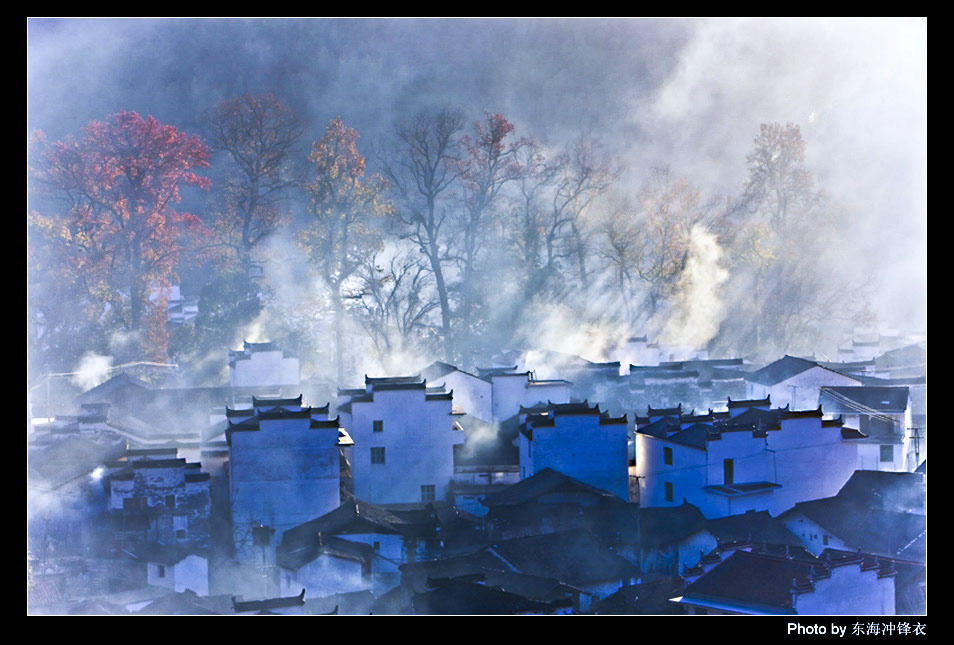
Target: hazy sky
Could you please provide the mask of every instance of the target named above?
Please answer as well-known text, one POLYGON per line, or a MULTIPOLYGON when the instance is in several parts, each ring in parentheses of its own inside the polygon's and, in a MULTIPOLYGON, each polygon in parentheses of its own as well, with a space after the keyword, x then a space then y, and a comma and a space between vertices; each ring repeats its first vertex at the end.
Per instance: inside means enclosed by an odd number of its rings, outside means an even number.
POLYGON ((246 92, 272 92, 306 117, 310 140, 318 138, 327 120, 339 115, 360 133, 364 153, 401 118, 426 105, 457 105, 477 119, 485 109, 505 114, 525 133, 554 146, 585 131, 598 137, 627 163, 624 179, 636 188, 650 165, 668 164, 710 193, 738 192, 745 177, 745 158, 762 122, 799 123, 807 142, 809 163, 821 186, 849 211, 857 225, 844 252, 844 270, 874 280, 882 297, 878 312, 893 324, 923 327, 926 313, 926 19, 786 19, 756 20, 578 19, 208 20, 136 19, 28 19, 28 126, 58 138, 123 109, 137 111, 197 133, 202 112, 221 100, 246 92))

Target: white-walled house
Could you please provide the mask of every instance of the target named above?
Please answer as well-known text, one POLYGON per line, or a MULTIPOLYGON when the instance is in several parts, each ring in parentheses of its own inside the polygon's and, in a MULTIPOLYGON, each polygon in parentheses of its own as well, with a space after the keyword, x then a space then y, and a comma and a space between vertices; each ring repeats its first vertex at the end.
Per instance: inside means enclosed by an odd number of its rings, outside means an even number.
POLYGON ((439 387, 454 393, 454 405, 471 416, 482 421, 489 422, 493 420, 492 405, 492 386, 490 381, 459 369, 452 365, 437 361, 420 371, 420 377, 435 387, 439 387))
POLYGON ((878 470, 896 472, 913 472, 926 457, 926 432, 922 429, 916 442, 912 430, 911 398, 907 387, 854 386, 850 387, 822 387, 819 401, 829 413, 843 416, 846 421, 859 429, 867 437, 859 442, 857 470, 878 470))
POLYGON ((490 381, 492 385, 492 409, 493 421, 504 421, 519 413, 520 407, 530 407, 540 402, 569 403, 573 384, 563 379, 536 379, 532 371, 516 372, 516 366, 497 368, 478 368, 478 375, 490 381))
POLYGON ((857 461, 857 440, 864 436, 855 430, 844 427, 843 420, 823 420, 821 409, 793 412, 786 409, 770 409, 770 399, 758 401, 729 402, 729 418, 715 418, 707 422, 680 423, 680 417, 663 417, 636 429, 636 474, 639 484, 639 502, 645 506, 672 506, 688 502, 696 506, 709 519, 747 512, 767 510, 775 516, 799 502, 834 495, 853 474, 857 461))
POLYGON ((526 413, 518 438, 521 479, 525 479, 544 469, 548 468, 595 487, 610 491, 623 500, 629 500, 628 453, 627 449, 628 425, 626 416, 615 418, 599 410, 598 404, 591 407, 585 402, 558 404, 550 402, 545 412, 526 413))
POLYGON ((328 420, 328 406, 317 408, 305 407, 299 397, 295 399, 255 399, 253 408, 245 410, 227 410, 228 426, 230 504, 236 559, 240 562, 273 563, 274 548, 284 531, 338 507, 340 503, 340 448, 351 442, 340 428, 339 419, 328 420))
POLYGON ((337 411, 356 444, 349 457, 355 497, 374 504, 418 504, 452 500, 450 485, 454 477, 454 446, 464 443, 464 434, 456 420, 457 413, 453 406, 453 393, 429 389, 425 381, 414 377, 366 378, 365 389, 339 390, 337 411))
POLYGON ((167 588, 179 593, 190 590, 199 596, 209 596, 209 563, 207 554, 203 551, 166 545, 153 544, 143 548, 136 554, 138 559, 146 563, 147 585, 167 588))
POLYGON ((747 398, 751 400, 769 398, 779 407, 788 406, 791 410, 815 408, 819 403, 820 389, 825 386, 857 386, 863 384, 860 378, 838 372, 814 361, 786 355, 782 358, 746 375, 747 398))
POLYGON ((229 350, 229 385, 234 388, 249 387, 266 388, 288 386, 298 386, 300 382, 300 360, 295 357, 286 357, 281 349, 273 343, 252 343, 244 341, 242 350, 229 350))

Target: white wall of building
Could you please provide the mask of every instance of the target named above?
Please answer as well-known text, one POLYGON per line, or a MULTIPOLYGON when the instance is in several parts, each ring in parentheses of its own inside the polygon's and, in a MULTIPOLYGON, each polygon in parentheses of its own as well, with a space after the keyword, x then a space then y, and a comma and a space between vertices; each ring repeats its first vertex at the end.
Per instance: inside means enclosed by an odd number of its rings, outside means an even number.
POLYGON ((240 545, 251 546, 250 527, 257 524, 272 527, 277 531, 271 538, 272 549, 280 542, 283 531, 326 514, 340 505, 340 471, 337 428, 310 428, 310 418, 260 420, 259 430, 232 432, 229 469, 231 507, 238 560, 244 559, 240 545))
POLYGON ((676 506, 686 501, 698 507, 704 516, 711 519, 750 511, 768 511, 774 516, 792 508, 796 503, 835 495, 855 471, 858 458, 858 443, 842 439, 840 426, 825 427, 818 416, 783 419, 780 430, 768 430, 764 438, 749 430, 723 432, 720 439, 706 442, 705 450, 638 433, 636 437, 637 460, 636 473, 639 477, 640 503, 646 506, 676 506), (727 495, 706 491, 705 486, 725 485, 726 459, 732 459, 733 483, 771 482, 780 486, 747 495, 727 495), (671 449, 672 465, 665 463, 665 448, 671 449), (666 499, 667 483, 672 485, 671 501, 666 499))
POLYGON ((300 381, 300 362, 298 358, 284 357, 282 350, 262 351, 250 351, 246 352, 245 357, 236 358, 233 365, 230 369, 230 387, 250 387, 291 386, 298 385, 300 381))
POLYGON ((147 564, 147 581, 149 585, 168 588, 180 593, 190 589, 200 596, 209 596, 209 586, 208 559, 195 554, 190 554, 177 563, 171 565, 151 562, 147 564))
POLYGON ((522 478, 527 478, 547 467, 595 487, 610 491, 624 500, 629 500, 628 456, 627 445, 627 423, 600 423, 600 417, 594 414, 570 415, 556 414, 553 426, 534 427, 532 442, 523 434, 519 434, 519 451, 522 478))
POLYGON ((464 443, 465 433, 455 430, 451 399, 428 399, 424 389, 377 390, 373 392, 373 401, 352 401, 350 413, 342 412, 341 419, 356 444, 351 452, 351 465, 355 495, 358 499, 377 504, 418 503, 422 501, 422 486, 434 486, 435 501, 448 500, 449 485, 454 477, 453 446, 464 443), (384 463, 372 463, 373 448, 384 448, 384 463), (374 431, 374 421, 382 421, 380 433, 374 431))
POLYGON ((492 402, 492 387, 490 383, 475 376, 458 371, 453 371, 428 384, 428 386, 444 387, 448 392, 453 391, 453 400, 454 406, 459 408, 468 414, 483 421, 489 422, 493 421, 492 402))

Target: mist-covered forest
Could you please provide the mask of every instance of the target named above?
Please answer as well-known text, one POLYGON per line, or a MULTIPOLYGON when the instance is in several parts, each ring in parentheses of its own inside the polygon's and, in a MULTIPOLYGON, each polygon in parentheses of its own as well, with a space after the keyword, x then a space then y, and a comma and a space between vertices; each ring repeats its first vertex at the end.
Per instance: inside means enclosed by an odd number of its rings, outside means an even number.
POLYGON ((302 360, 302 374, 347 385, 367 374, 404 374, 438 360, 473 369, 504 348, 540 348, 611 361, 611 349, 634 335, 708 350, 711 356, 766 361, 788 354, 830 360, 856 328, 926 331, 926 21, 898 19, 518 19, 28 19, 28 211, 27 226, 28 384, 52 373, 91 372, 133 361, 176 363, 198 382, 222 382, 227 350, 247 341, 275 341, 302 360), (167 309, 175 288, 199 304, 193 324, 170 324, 167 309))

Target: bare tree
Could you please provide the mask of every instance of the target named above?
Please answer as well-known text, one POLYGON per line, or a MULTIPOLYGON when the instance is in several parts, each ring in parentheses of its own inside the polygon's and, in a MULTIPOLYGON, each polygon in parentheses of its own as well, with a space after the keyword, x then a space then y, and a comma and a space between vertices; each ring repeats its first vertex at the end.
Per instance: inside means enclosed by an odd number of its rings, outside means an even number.
POLYGON ((309 255, 313 266, 328 289, 335 315, 336 370, 339 383, 344 382, 344 329, 346 284, 369 257, 381 247, 381 236, 375 220, 391 214, 391 207, 386 198, 388 182, 378 174, 365 175, 365 160, 356 148, 357 132, 345 126, 339 117, 329 123, 322 139, 314 144, 309 159, 314 165, 313 179, 305 185, 311 198, 309 209, 311 217, 310 226, 299 234, 299 243, 309 255))
POLYGON ((456 259, 461 278, 459 315, 462 329, 471 337, 476 336, 475 315, 481 300, 481 267, 482 255, 496 235, 500 238, 502 226, 500 221, 492 218, 499 213, 499 199, 505 187, 521 177, 526 168, 519 162, 521 150, 535 145, 530 138, 512 138, 516 127, 501 114, 486 113, 484 120, 474 122, 472 132, 461 137, 456 165, 461 188, 461 208, 457 222, 456 259))
POLYGON ((439 303, 431 298, 433 273, 413 253, 401 252, 386 258, 381 254, 375 254, 361 268, 358 275, 360 282, 355 298, 355 311, 357 319, 367 332, 371 339, 382 365, 387 365, 389 355, 395 351, 406 351, 417 346, 429 328, 427 321, 432 311, 439 308, 439 303))
POLYGON ((565 230, 567 243, 576 260, 581 286, 588 285, 588 273, 586 262, 589 246, 590 231, 585 221, 585 215, 592 202, 608 188, 619 176, 621 170, 609 160, 597 141, 589 137, 581 136, 567 147, 560 165, 561 169, 552 198, 548 229, 553 237, 565 230))
POLYGON ((298 177, 293 165, 295 150, 303 131, 299 118, 271 94, 256 95, 246 94, 240 97, 222 102, 207 113, 205 121, 212 134, 211 142, 214 149, 227 152, 233 164, 233 171, 228 174, 218 192, 221 198, 217 224, 218 230, 229 233, 242 266, 247 268, 253 248, 281 224, 282 219, 277 200, 282 192, 296 184, 298 177))
POLYGON ((457 156, 457 142, 464 123, 463 115, 456 110, 444 109, 434 113, 422 112, 398 128, 396 149, 390 157, 380 157, 386 175, 398 199, 393 215, 400 228, 400 235, 414 243, 426 258, 435 283, 441 315, 441 334, 443 338, 445 360, 451 361, 453 356, 452 311, 447 281, 445 275, 445 266, 450 261, 449 246, 453 234, 447 225, 450 214, 443 199, 457 178, 456 166, 450 162, 457 156))

